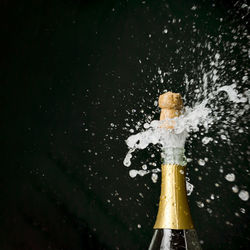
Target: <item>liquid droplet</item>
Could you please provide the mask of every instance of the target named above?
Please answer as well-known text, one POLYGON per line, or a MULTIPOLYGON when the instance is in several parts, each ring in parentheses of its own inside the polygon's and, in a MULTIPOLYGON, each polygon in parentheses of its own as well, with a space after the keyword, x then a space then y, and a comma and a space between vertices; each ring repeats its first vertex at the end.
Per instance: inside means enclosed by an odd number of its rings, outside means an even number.
POLYGON ((152 173, 151 180, 152 178, 153 183, 156 183, 158 179, 158 175, 156 173, 152 173))
POLYGON ((230 182, 236 181, 235 180, 235 175, 232 173, 228 174, 225 176, 225 178, 226 180, 230 182))
POLYGON ((137 175, 137 171, 135 170, 131 170, 130 169, 129 174, 131 178, 135 178, 137 175))
POLYGON ((232 189, 234 193, 238 193, 239 189, 237 185, 234 185, 232 188, 232 189))
POLYGON ((241 200, 246 201, 249 199, 249 195, 248 191, 242 190, 241 190, 238 195, 241 200))
POLYGON ((205 161, 203 159, 199 159, 198 162, 198 163, 200 166, 204 166, 205 165, 205 161))
POLYGON ((204 206, 204 203, 200 201, 198 201, 196 202, 198 207, 201 208, 205 207, 204 206))

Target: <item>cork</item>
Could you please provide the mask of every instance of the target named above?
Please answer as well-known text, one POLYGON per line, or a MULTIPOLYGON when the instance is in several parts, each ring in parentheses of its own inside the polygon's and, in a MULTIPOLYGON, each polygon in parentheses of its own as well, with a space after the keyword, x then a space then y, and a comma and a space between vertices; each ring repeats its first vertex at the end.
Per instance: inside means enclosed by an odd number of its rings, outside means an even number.
POLYGON ((175 122, 170 120, 181 115, 183 107, 183 101, 181 96, 179 93, 167 92, 159 96, 159 107, 161 108, 160 119, 162 121, 166 121, 160 126, 163 128, 169 129, 173 129, 175 124, 175 122))

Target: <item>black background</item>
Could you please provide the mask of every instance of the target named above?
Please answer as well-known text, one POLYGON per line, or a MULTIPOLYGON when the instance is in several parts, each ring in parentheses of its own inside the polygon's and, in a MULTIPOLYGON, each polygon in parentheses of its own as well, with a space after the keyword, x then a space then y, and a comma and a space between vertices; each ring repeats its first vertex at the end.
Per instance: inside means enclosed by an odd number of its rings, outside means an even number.
MULTIPOLYGON (((1 217, 0 249, 65 249, 69 250, 86 249, 147 249, 153 233, 152 229, 155 219, 160 190, 160 183, 154 184, 148 176, 131 179, 122 163, 127 150, 124 140, 129 136, 128 130, 146 114, 153 114, 153 119, 158 119, 159 111, 153 103, 164 89, 185 93, 185 85, 181 83, 186 72, 195 78, 200 57, 206 58, 206 53, 198 57, 188 49, 194 43, 203 42, 207 39, 206 34, 216 37, 224 28, 246 22, 235 10, 238 2, 222 1, 121 1, 39 0, 13 1, 1 0, 1 142, 2 146, 1 173, 1 217), (168 82, 160 83, 159 78, 155 78, 158 68, 169 68, 168 82), (178 39, 183 43, 184 50, 179 54, 173 54, 179 46, 178 39), (162 32, 166 25, 168 32, 167 48, 165 47, 166 39, 162 32), (167 23, 174 18, 183 20, 180 24, 167 23), (192 33, 193 21, 200 33, 192 33), (196 12, 191 10, 193 5, 198 6, 196 12), (226 20, 221 25, 219 18, 226 20), (181 32, 176 27, 184 27, 181 32)), ((196 191, 189 197, 192 214, 203 249, 247 249, 249 242, 249 202, 241 201, 231 190, 232 185, 217 170, 232 149, 224 145, 221 149, 209 144, 213 166, 200 174, 204 180, 200 182, 194 169, 196 163, 189 164, 189 174, 196 191), (220 197, 211 203, 212 214, 206 212, 206 208, 197 208, 196 201, 205 201, 212 193, 220 197), (220 189, 214 186, 215 181, 220 184, 220 189), (235 210, 240 214, 235 216, 235 210)), ((240 179, 237 185, 246 190, 248 184, 247 157, 230 159, 233 170, 240 179)), ((186 147, 195 160, 206 154, 206 147, 201 150, 200 140, 194 141, 186 147)), ((156 161, 160 165, 159 153, 153 148, 138 153, 133 164, 134 169, 153 153, 157 154, 156 161)), ((236 136, 238 152, 246 152, 249 142, 246 135, 236 136)), ((237 64, 241 69, 248 63, 244 57, 238 57, 237 64)), ((192 103, 192 93, 186 96, 187 102, 192 103)), ((216 50, 222 49, 224 44, 217 44, 216 50)))

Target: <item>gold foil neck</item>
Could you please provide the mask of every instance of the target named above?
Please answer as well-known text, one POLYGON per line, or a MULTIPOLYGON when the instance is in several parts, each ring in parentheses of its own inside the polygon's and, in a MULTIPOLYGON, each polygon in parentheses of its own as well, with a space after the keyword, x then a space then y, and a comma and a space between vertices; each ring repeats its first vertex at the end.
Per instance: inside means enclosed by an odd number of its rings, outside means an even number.
POLYGON ((183 166, 172 164, 162 164, 162 176, 161 193, 158 212, 156 222, 153 229, 160 229, 164 228, 175 229, 190 229, 194 228, 187 199, 186 189, 185 170, 185 166, 183 166))

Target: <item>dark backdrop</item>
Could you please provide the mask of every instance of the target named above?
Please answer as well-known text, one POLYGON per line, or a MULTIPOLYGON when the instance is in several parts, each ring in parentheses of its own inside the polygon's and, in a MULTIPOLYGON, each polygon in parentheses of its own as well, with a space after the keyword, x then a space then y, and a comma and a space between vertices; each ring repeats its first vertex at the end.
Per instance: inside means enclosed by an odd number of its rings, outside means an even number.
MULTIPOLYGON (((203 42, 208 39, 205 34, 216 37, 230 25, 236 27, 247 20, 240 17, 238 1, 131 1, 114 1, 46 0, 7 1, 2 0, 0 9, 1 29, 1 177, 0 249, 6 250, 13 249, 63 249, 67 250, 90 249, 146 249, 152 237, 161 183, 153 184, 149 176, 131 179, 128 174, 129 169, 123 166, 123 159, 127 151, 124 140, 129 136, 129 129, 145 118, 144 114, 151 114, 157 120, 160 112, 153 103, 164 89, 184 93, 186 85, 182 84, 185 72, 195 78, 197 66, 202 57, 206 60, 206 53, 198 56, 189 49, 194 43, 203 42), (169 68, 168 82, 161 83, 157 74, 158 68, 169 68), (175 52, 181 42, 183 48, 180 53, 175 52), (168 29, 167 37, 161 31, 168 29), (199 32, 192 30, 193 23, 199 32)), ((218 152, 214 145, 215 168, 201 174, 203 181, 198 180, 194 162, 189 164, 189 175, 197 176, 190 181, 195 185, 195 192, 189 198, 194 222, 204 249, 246 249, 249 244, 249 202, 241 201, 231 190, 231 184, 224 180, 224 175, 215 170, 228 154, 227 148, 218 152), (210 206, 212 214, 196 205, 196 201, 204 200, 212 194, 219 196, 210 206), (222 187, 218 189, 213 185, 217 179, 222 187), (235 217, 235 210, 240 215, 235 217)), ((154 152, 156 156, 156 162, 160 164, 159 153, 153 148, 138 153, 132 168, 137 168, 154 152)), ((234 158, 233 164, 239 164, 244 167, 238 174, 243 188, 247 189, 247 158, 234 158)), ((194 141, 188 148, 194 158, 203 158, 206 153, 200 150, 200 141, 194 141)), ((238 151, 246 152, 248 140, 242 135, 239 139, 238 151)), ((246 65, 246 58, 236 62, 239 67, 246 65)), ((216 50, 222 50, 223 44, 214 44, 216 50)), ((192 95, 186 100, 191 103, 192 95)), ((233 39, 232 33, 227 39, 233 39)))

